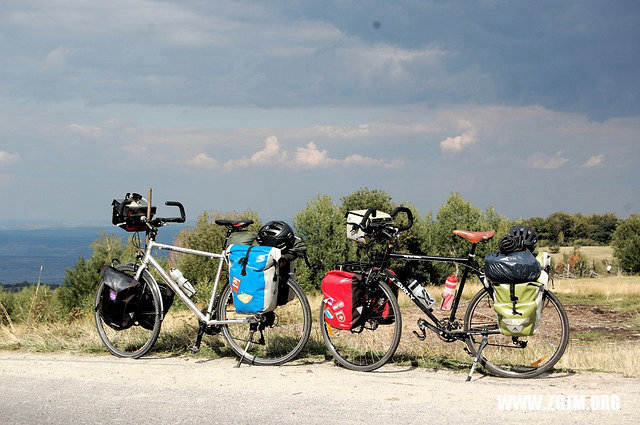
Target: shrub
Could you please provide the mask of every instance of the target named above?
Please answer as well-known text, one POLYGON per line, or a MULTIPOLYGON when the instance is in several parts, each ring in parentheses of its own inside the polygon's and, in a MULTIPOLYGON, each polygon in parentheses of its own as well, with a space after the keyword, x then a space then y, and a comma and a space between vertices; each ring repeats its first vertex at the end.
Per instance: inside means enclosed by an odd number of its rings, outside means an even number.
POLYGON ((621 268, 634 273, 640 272, 640 215, 633 214, 619 224, 612 238, 612 244, 614 255, 617 259, 621 268))

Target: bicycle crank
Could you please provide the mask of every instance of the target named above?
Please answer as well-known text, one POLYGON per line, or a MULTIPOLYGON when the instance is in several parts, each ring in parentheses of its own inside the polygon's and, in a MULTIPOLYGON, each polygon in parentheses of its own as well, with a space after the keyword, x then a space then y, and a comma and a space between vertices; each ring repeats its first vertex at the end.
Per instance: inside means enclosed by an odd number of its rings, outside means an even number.
POLYGON ((413 332, 418 339, 422 341, 426 340, 426 322, 424 319, 420 319, 416 322, 418 327, 421 332, 421 334, 414 330, 413 332))

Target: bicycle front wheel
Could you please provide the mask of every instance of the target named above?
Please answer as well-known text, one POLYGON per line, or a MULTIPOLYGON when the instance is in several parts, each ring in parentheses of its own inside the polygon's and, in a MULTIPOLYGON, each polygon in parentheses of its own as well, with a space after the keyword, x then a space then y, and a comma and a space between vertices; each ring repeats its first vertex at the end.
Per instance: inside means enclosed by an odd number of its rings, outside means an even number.
POLYGON ((385 313, 378 312, 374 309, 365 322, 352 329, 340 329, 332 327, 327 323, 325 313, 325 303, 324 298, 321 305, 321 330, 325 344, 337 362, 348 369, 359 371, 374 371, 388 362, 396 351, 400 340, 402 324, 398 301, 396 297, 386 283, 381 282, 370 291, 368 296, 373 298, 378 306, 384 306, 385 313))
MULTIPOLYGON (((280 365, 293 359, 301 352, 309 338, 311 329, 311 313, 309 303, 302 289, 294 279, 289 279, 287 283, 290 293, 293 293, 293 299, 282 305, 277 306, 274 311, 255 315, 259 323, 226 324, 221 326, 223 334, 229 345, 236 355, 243 357, 245 363, 261 365, 280 365), (255 331, 250 343, 249 342, 252 326, 255 331)), ((234 319, 248 317, 245 315, 236 313, 233 301, 231 287, 227 284, 220 295, 217 312, 218 320, 234 319)))
MULTIPOLYGON (((481 363, 490 372, 498 376, 516 378, 529 378, 537 376, 548 371, 560 360, 568 344, 569 332, 569 324, 566 312, 557 297, 546 289, 543 295, 543 307, 540 325, 535 335, 517 337, 505 336, 499 333, 488 335, 488 345, 483 349, 481 363)), ((495 331, 499 330, 497 314, 492 307, 493 301, 486 288, 482 288, 471 300, 465 315, 464 326, 464 331, 483 330, 495 331)), ((481 341, 481 335, 470 335, 466 344, 475 357, 475 355, 481 341)))
MULTIPOLYGON (((110 327, 103 319, 99 307, 105 283, 100 283, 96 294, 94 314, 97 328, 100 338, 108 350, 113 354, 119 357, 132 358, 138 358, 146 354, 154 345, 159 335, 162 319, 162 312, 159 292, 153 289, 155 282, 151 276, 145 271, 140 279, 143 287, 140 299, 151 299, 154 308, 144 313, 145 317, 140 317, 134 326, 123 330, 117 330, 110 327), (144 326, 139 325, 144 322, 144 326)), ((119 270, 133 277, 135 273, 135 268, 133 264, 123 264, 115 267, 119 270)))

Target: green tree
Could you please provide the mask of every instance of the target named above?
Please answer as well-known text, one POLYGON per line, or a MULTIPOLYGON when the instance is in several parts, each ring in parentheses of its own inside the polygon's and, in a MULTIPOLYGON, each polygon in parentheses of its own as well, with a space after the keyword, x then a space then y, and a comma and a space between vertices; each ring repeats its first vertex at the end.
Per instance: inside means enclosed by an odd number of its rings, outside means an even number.
POLYGON ((611 245, 614 251, 614 255, 618 260, 622 269, 636 273, 640 272, 640 215, 633 214, 619 224, 613 236, 611 245))
POLYGON ((338 263, 344 261, 346 253, 346 221, 340 207, 334 203, 329 195, 319 195, 308 201, 306 207, 295 215, 294 220, 296 235, 302 239, 307 245, 307 254, 312 267, 308 268, 303 262, 298 261, 297 275, 298 281, 305 290, 319 289, 321 281, 325 273, 335 268, 338 263))
POLYGON ((571 231, 573 224, 573 217, 565 212, 561 211, 551 214, 547 219, 547 228, 549 232, 549 238, 553 244, 563 245, 567 241, 572 241, 572 236, 571 231))
POLYGON ((93 309, 95 293, 100 281, 99 269, 110 264, 114 259, 120 262, 129 262, 134 260, 136 249, 129 237, 126 247, 121 238, 113 234, 102 232, 97 240, 91 244, 92 256, 86 261, 81 255, 72 268, 67 269, 65 277, 58 293, 59 301, 64 312, 73 316, 93 309))
MULTIPOLYGON (((426 229, 432 233, 422 238, 423 244, 423 252, 432 249, 435 255, 462 257, 466 256, 471 246, 469 242, 453 234, 453 230, 458 229, 474 231, 481 231, 496 230, 496 236, 488 242, 483 242, 478 245, 476 254, 480 259, 490 252, 496 250, 499 240, 506 232, 511 224, 505 217, 497 213, 493 207, 488 207, 484 212, 475 207, 469 202, 464 200, 459 193, 452 193, 445 204, 439 208, 434 221, 429 219, 431 213, 427 214, 426 229)), ((461 271, 456 267, 446 263, 434 263, 431 278, 432 282, 436 284, 443 283, 447 274, 458 269, 458 276, 461 271)))

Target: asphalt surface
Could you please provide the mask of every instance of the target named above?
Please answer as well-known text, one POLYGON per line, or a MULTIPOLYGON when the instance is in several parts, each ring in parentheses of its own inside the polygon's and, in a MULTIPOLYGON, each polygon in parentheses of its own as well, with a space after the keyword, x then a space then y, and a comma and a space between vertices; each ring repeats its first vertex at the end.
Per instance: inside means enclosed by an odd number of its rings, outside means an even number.
POLYGON ((237 370, 232 359, 203 360, 190 357, 148 358, 137 360, 125 360, 106 355, 35 354, 0 351, 0 424, 220 424, 305 423, 322 424, 381 423, 420 424, 503 423, 611 423, 637 423, 640 418, 640 380, 609 374, 584 373, 576 374, 559 373, 541 379, 525 380, 503 379, 476 374, 472 382, 465 382, 466 375, 459 372, 437 371, 389 366, 373 373, 358 373, 339 368, 331 362, 296 363, 278 367, 243 366, 237 370), (498 396, 534 395, 543 399, 542 409, 506 410, 498 404, 498 396), (619 404, 608 407, 601 402, 595 411, 589 400, 594 395, 619 398, 619 404), (575 396, 587 396, 586 410, 575 410, 566 401, 575 396))

